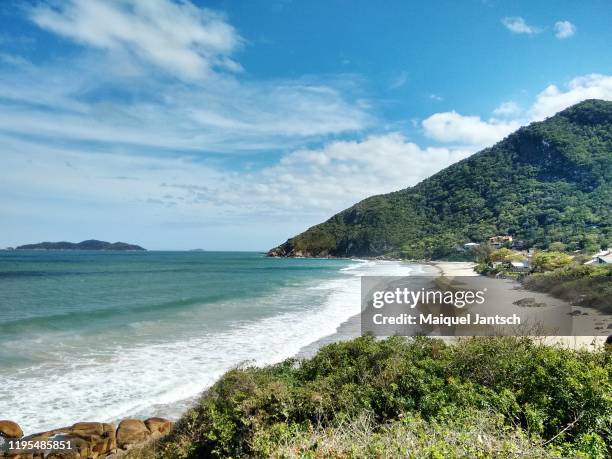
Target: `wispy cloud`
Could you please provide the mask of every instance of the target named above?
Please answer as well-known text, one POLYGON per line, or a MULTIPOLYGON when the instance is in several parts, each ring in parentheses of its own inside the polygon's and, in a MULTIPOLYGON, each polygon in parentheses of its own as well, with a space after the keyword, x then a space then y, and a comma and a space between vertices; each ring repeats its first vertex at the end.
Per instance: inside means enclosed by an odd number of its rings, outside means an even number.
POLYGON ((111 2, 103 0, 69 0, 65 3, 49 4, 42 3, 32 9, 30 13, 32 20, 43 28, 83 44, 120 55, 126 55, 141 62, 156 66, 171 74, 188 79, 205 77, 216 69, 238 71, 242 67, 229 56, 241 45, 242 39, 231 25, 219 14, 193 5, 189 1, 177 3, 166 0, 116 0, 111 2))
POLYGON ((555 36, 559 39, 564 39, 569 38, 575 35, 576 31, 576 26, 569 21, 557 21, 554 26, 555 32, 555 36))
POLYGON ((396 89, 400 88, 404 86, 408 83, 408 73, 404 71, 402 71, 391 79, 390 86, 391 89, 396 89))
POLYGON ((514 17, 506 17, 502 19, 502 24, 510 31, 517 34, 522 34, 533 35, 541 32, 542 30, 539 28, 528 24, 525 19, 519 16, 514 17))
POLYGON ((238 217, 263 215, 296 216, 314 215, 320 219, 370 195, 388 192, 412 185, 442 168, 471 154, 473 150, 442 147, 436 148, 421 148, 398 132, 371 136, 355 141, 333 141, 319 148, 294 150, 272 164, 250 172, 232 171, 199 161, 195 155, 153 157, 56 147, 1 137, 3 145, 3 166, 0 170, 0 190, 19 189, 26 173, 31 184, 28 193, 50 196, 62 201, 65 206, 89 203, 95 206, 134 208, 135 213, 152 216, 151 208, 173 209, 165 215, 192 221, 197 218, 238 217))
POLYGON ((35 64, 9 54, 0 55, 0 97, 9 102, 0 105, 0 132, 28 137, 45 142, 102 143, 111 148, 135 147, 206 152, 233 152, 287 149, 327 136, 362 130, 373 122, 367 104, 352 95, 357 85, 351 75, 258 80, 228 71, 240 66, 229 58, 243 40, 221 14, 197 7, 188 1, 152 0, 127 1, 71 0, 65 3, 39 3, 27 13, 36 24, 81 46, 81 52, 66 60, 61 56, 35 64))

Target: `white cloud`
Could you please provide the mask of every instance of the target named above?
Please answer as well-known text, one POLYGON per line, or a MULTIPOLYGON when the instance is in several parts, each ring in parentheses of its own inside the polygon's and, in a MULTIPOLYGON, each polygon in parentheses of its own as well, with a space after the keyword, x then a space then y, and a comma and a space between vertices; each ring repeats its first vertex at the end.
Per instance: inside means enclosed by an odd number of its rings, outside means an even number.
POLYGON ((492 145, 520 127, 534 121, 540 121, 559 112, 568 107, 587 99, 597 99, 612 100, 612 76, 596 74, 591 74, 572 79, 567 85, 567 89, 563 90, 555 85, 551 85, 538 94, 534 102, 525 112, 513 101, 503 103, 492 112, 494 116, 485 121, 478 116, 463 115, 455 111, 436 113, 422 121, 422 126, 426 136, 439 142, 483 147, 492 145))
POLYGON ((176 2, 169 0, 116 0, 111 2, 103 0, 70 0, 65 3, 51 5, 42 3, 31 10, 31 19, 41 27, 86 45, 119 54, 124 54, 160 68, 171 74, 190 79, 205 77, 216 69, 239 71, 241 66, 229 57, 242 41, 236 31, 219 14, 195 6, 189 1, 176 2))
POLYGON ((541 29, 537 27, 529 25, 525 20, 525 19, 519 16, 520 17, 506 17, 502 19, 502 24, 509 30, 514 33, 519 34, 526 34, 531 35, 536 34, 541 32, 541 29))
POLYGON ((445 100, 444 99, 443 97, 434 93, 433 93, 429 95, 429 97, 430 99, 435 101, 438 102, 445 100))
POLYGON ((422 121, 422 125, 426 136, 440 142, 453 143, 457 143, 466 145, 487 146, 493 144, 519 127, 519 124, 513 121, 505 122, 493 119, 484 122, 479 116, 465 116, 453 111, 451 112, 443 112, 434 114, 422 121))
POLYGON ((612 76, 597 74, 591 74, 572 79, 567 86, 567 90, 563 91, 555 85, 551 85, 538 94, 534 103, 530 110, 530 121, 538 121, 550 116, 570 106, 587 99, 597 99, 612 100, 612 76))
POLYGON ((183 197, 181 202, 190 203, 197 208, 202 203, 212 204, 217 207, 217 212, 247 213, 273 215, 315 216, 313 223, 320 220, 369 196, 394 191, 413 185, 443 168, 473 153, 474 149, 442 148, 421 148, 397 132, 372 136, 356 141, 336 141, 328 143, 317 149, 298 149, 282 157, 277 163, 251 173, 229 174, 223 182, 202 188, 199 181, 167 182, 164 191, 183 197))
POLYGON ((514 116, 520 113, 521 109, 517 103, 513 101, 508 101, 503 103, 494 109, 493 114, 497 116, 506 117, 514 116))
POLYGON ((408 140, 400 133, 377 134, 358 141, 337 141, 329 143, 319 149, 303 149, 295 151, 283 158, 277 165, 264 171, 258 179, 268 181, 268 186, 274 190, 274 195, 293 195, 296 203, 305 202, 307 207, 320 207, 331 212, 344 208, 368 196, 397 190, 413 185, 443 168, 473 153, 474 149, 442 148, 423 148, 408 140))
POLYGON ((563 39, 571 37, 575 35, 576 29, 575 25, 568 21, 557 21, 555 24, 555 36, 559 39, 563 39))

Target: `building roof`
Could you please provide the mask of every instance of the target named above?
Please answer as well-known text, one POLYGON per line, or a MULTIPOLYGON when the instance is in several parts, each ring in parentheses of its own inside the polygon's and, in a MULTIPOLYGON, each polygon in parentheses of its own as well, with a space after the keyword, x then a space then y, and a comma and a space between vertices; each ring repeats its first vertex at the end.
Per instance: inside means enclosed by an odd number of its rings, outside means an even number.
POLYGON ((528 267, 528 263, 525 261, 511 261, 510 263, 512 267, 517 268, 523 268, 528 267))

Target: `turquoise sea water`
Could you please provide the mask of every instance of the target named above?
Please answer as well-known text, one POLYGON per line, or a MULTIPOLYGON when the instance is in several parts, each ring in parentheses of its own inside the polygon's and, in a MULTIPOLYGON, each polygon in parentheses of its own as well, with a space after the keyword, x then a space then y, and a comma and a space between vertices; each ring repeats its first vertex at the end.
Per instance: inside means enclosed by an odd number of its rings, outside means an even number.
POLYGON ((334 332, 340 323, 359 312, 359 276, 366 274, 405 274, 417 268, 405 265, 344 260, 292 259, 270 259, 258 253, 202 252, 125 252, 14 251, 0 253, 0 417, 17 421, 29 432, 87 420, 110 421, 131 415, 154 415, 178 416, 189 401, 228 369, 245 362, 261 364, 275 362, 295 354, 304 346, 334 332))

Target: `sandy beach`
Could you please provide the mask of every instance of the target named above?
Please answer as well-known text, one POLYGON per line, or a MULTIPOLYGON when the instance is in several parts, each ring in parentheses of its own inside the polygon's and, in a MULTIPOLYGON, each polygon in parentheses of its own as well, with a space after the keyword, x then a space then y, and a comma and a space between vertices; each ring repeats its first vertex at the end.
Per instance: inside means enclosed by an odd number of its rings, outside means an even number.
MULTIPOLYGON (((565 310, 569 307, 574 314, 572 318, 574 330, 592 330, 598 327, 600 334, 596 336, 534 336, 533 339, 549 345, 553 344, 576 349, 594 349, 603 345, 608 334, 612 333, 612 316, 600 312, 595 309, 569 306, 564 302, 547 294, 525 290, 517 281, 508 279, 497 279, 481 276, 474 271, 475 263, 469 262, 429 262, 428 264, 438 269, 441 275, 448 278, 477 276, 499 295, 506 297, 510 303, 526 297, 533 298, 538 302, 542 301, 550 305, 551 318, 561 310, 565 310)), ((299 358, 305 358, 311 356, 321 347, 331 343, 353 339, 361 335, 360 315, 357 314, 339 326, 335 333, 320 339, 301 349, 297 356, 299 358)), ((458 337, 441 337, 449 343, 462 338, 458 337)))

